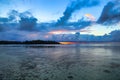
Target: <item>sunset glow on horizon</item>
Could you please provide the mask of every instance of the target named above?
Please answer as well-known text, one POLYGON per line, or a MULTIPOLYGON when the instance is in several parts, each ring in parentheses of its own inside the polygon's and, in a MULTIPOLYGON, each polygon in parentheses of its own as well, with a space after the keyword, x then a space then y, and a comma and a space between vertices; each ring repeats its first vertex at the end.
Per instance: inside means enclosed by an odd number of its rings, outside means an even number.
POLYGON ((58 42, 61 44, 67 45, 72 44, 77 44, 77 42, 58 42))

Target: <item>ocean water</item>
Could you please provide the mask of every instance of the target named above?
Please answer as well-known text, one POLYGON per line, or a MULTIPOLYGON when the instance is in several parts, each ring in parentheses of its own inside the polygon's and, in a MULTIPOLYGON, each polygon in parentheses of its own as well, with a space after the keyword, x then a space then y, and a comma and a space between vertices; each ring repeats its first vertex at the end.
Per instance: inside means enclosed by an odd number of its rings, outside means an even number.
POLYGON ((0 45, 0 80, 120 80, 120 43, 90 43, 88 44, 82 44, 62 45, 0 45))

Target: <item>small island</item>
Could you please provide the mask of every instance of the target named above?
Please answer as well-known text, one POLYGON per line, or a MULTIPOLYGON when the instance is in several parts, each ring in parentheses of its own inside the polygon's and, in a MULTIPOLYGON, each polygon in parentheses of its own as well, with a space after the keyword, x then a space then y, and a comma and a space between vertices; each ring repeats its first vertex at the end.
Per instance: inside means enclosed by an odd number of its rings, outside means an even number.
POLYGON ((34 40, 30 41, 0 41, 0 44, 61 44, 59 42, 53 41, 49 41, 37 40, 34 40))

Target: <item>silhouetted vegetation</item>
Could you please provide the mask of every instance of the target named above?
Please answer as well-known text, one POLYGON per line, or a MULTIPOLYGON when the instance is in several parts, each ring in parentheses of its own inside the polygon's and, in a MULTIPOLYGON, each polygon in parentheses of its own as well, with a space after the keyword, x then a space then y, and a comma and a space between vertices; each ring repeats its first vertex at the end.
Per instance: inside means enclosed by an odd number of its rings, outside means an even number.
POLYGON ((59 42, 51 41, 47 41, 37 40, 33 40, 31 41, 22 41, 24 42, 20 41, 0 41, 0 44, 59 44, 59 42))

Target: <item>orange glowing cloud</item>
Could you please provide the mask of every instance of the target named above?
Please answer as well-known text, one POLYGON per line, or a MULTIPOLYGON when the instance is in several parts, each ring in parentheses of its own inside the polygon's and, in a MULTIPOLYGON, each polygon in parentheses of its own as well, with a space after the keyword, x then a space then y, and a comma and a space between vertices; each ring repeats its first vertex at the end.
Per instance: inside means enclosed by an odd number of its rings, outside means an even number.
POLYGON ((49 34, 61 34, 65 32, 67 30, 57 30, 49 32, 49 34))
POLYGON ((85 17, 89 18, 90 20, 95 21, 96 20, 94 16, 90 14, 85 14, 85 17))
POLYGON ((78 42, 58 42, 61 44, 67 45, 68 44, 76 44, 78 42))
POLYGON ((75 34, 77 32, 91 32, 91 30, 87 29, 82 29, 80 30, 56 30, 48 32, 48 35, 45 36, 45 38, 48 38, 48 36, 53 35, 66 34, 75 34))
POLYGON ((63 30, 55 30, 47 33, 52 34, 66 34, 73 33, 73 31, 63 30))

